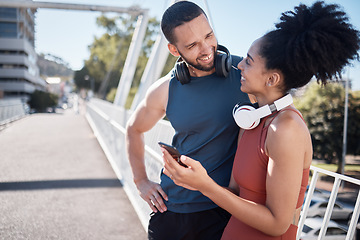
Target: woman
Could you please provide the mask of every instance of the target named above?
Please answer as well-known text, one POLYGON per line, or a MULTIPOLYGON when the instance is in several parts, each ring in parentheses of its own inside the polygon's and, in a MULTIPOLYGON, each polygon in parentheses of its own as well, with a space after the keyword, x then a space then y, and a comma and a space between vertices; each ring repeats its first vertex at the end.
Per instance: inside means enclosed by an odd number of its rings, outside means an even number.
MULTIPOLYGON (((233 215, 232 216, 221 239, 296 239, 297 226, 308 178, 312 157, 312 146, 310 134, 299 111, 291 104, 261 119, 259 126, 253 129, 240 131, 238 147, 234 162, 233 170, 228 189, 221 187, 209 177, 200 163, 183 155, 180 160, 189 167, 183 168, 170 156, 166 150, 162 149, 165 166, 164 173, 180 186, 199 191, 233 215)), ((246 57, 239 63, 238 68, 242 71, 241 90, 246 93, 255 95, 260 107, 271 104, 287 95, 291 89, 301 87, 307 84, 314 75, 324 86, 330 80, 338 79, 343 68, 353 59, 359 60, 358 50, 360 45, 359 32, 352 27, 343 11, 336 5, 328 5, 323 2, 317 2, 309 7, 301 4, 293 11, 283 13, 275 29, 255 41, 250 48, 246 57)))

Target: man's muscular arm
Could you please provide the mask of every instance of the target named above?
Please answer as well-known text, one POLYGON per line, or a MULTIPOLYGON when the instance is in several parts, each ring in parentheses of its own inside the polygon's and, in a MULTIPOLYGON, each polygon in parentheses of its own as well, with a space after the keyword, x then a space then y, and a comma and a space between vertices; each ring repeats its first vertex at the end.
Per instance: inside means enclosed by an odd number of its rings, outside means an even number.
POLYGON ((140 196, 148 203, 153 212, 157 212, 157 210, 162 212, 167 210, 165 205, 163 199, 167 200, 167 196, 158 183, 153 182, 148 179, 145 166, 144 155, 145 150, 144 147, 144 133, 152 128, 158 121, 164 117, 165 113, 168 96, 169 79, 166 75, 164 78, 160 79, 150 87, 144 100, 139 105, 127 123, 126 130, 126 141, 128 158, 132 169, 134 181, 139 191, 140 196))

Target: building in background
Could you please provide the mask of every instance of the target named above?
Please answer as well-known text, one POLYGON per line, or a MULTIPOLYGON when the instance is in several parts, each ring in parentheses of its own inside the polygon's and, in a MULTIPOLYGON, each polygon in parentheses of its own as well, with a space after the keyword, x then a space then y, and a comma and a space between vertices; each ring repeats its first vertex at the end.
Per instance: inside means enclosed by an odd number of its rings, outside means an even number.
POLYGON ((34 43, 35 41, 34 21, 36 9, 22 8, 13 8, 1 7, 0 10, 0 98, 8 99, 9 98, 21 98, 24 103, 29 99, 29 95, 36 90, 46 91, 46 87, 47 83, 44 79, 40 78, 39 69, 37 65, 37 56, 34 43))

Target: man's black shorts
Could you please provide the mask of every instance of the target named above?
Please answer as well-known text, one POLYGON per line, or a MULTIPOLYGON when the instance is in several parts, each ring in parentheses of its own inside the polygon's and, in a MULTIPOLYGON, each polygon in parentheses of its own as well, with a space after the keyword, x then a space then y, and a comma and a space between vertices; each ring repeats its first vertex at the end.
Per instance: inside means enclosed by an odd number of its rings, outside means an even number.
POLYGON ((148 240, 219 240, 221 237, 225 227, 229 220, 231 215, 226 211, 219 207, 214 209, 192 213, 176 213, 168 211, 161 213, 160 212, 151 214, 151 218, 149 222, 148 235, 148 240))

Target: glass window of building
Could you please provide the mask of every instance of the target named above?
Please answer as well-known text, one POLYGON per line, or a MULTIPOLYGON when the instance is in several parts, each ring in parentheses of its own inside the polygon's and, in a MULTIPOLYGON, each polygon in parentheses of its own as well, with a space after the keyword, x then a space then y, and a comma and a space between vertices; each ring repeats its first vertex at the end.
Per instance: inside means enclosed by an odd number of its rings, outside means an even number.
POLYGON ((4 7, 0 8, 0 18, 5 19, 16 19, 17 17, 17 9, 15 8, 2 8, 4 7))
POLYGON ((16 23, 12 23, 0 22, 0 37, 9 38, 16 38, 17 36, 17 25, 16 23))

